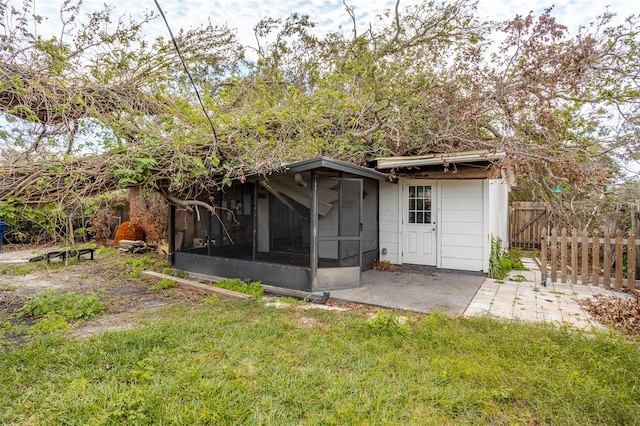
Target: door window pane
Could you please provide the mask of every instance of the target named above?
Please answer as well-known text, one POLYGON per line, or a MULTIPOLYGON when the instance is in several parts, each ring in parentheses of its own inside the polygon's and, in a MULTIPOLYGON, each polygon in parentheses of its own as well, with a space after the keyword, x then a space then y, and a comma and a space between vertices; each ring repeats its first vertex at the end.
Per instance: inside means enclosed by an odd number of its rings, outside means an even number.
POLYGON ((432 189, 430 185, 410 185, 408 188, 408 223, 415 224, 431 224, 431 199, 432 189))

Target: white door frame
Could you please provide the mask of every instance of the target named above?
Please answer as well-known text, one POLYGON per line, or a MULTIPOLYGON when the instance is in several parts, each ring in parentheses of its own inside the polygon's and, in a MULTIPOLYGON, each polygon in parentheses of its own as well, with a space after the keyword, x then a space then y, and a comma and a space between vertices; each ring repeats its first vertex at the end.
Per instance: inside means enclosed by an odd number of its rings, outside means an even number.
MULTIPOLYGON (((401 263, 408 263, 432 266, 439 266, 440 255, 439 244, 440 239, 439 216, 440 187, 437 180, 425 179, 409 179, 403 180, 400 192, 400 211, 401 233, 400 238, 401 242, 400 246, 402 255, 401 259, 401 263), (408 194, 409 186, 423 186, 431 186, 431 214, 430 223, 419 225, 415 224, 411 225, 408 223, 409 217, 409 205, 408 194), (408 227, 428 227, 427 234, 423 234, 431 244, 429 250, 431 254, 417 257, 413 256, 408 253, 408 236, 407 231, 408 227)), ((419 245, 419 250, 423 251, 422 245, 425 240, 417 241, 419 245)))

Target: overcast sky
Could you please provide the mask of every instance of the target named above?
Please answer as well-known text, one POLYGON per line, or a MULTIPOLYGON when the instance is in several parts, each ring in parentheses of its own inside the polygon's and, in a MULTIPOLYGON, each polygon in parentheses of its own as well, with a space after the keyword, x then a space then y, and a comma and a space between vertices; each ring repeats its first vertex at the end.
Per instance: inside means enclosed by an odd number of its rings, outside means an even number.
MULTIPOLYGON (((255 45, 252 28, 263 18, 284 18, 295 12, 309 15, 320 27, 336 31, 340 24, 351 29, 351 21, 340 0, 158 0, 175 34, 180 28, 190 28, 206 23, 209 19, 214 26, 226 25, 237 30, 238 39, 245 45, 255 45)), ((532 10, 539 15, 545 8, 555 5, 555 15, 559 21, 574 31, 580 25, 587 24, 605 11, 605 6, 609 4, 609 10, 617 14, 620 20, 630 14, 640 12, 637 0, 611 0, 610 2, 598 0, 558 0, 521 2, 523 0, 478 0, 478 15, 482 18, 494 20, 504 20, 512 18, 517 14, 525 15, 532 10)), ((146 10, 158 11, 154 0, 84 0, 82 7, 84 11, 100 9, 105 3, 114 7, 114 16, 129 15, 140 17, 146 10)), ((363 29, 378 15, 394 7, 394 2, 389 0, 349 0, 348 4, 354 7, 358 22, 363 29)), ((35 0, 36 11, 48 20, 50 24, 59 22, 60 1, 52 0, 35 0)), ((150 32, 160 35, 167 35, 167 31, 162 22, 158 20, 149 28, 150 32)), ((401 1, 401 9, 410 4, 419 3, 416 0, 401 1)), ((19 5, 19 1, 11 0, 14 4, 19 5)))

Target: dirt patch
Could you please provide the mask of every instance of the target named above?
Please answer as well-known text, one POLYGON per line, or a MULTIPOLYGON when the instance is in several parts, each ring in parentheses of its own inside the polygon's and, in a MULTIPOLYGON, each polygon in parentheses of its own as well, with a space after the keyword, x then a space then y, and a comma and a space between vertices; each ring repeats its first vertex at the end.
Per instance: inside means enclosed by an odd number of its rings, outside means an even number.
MULTIPOLYGON (((126 330, 139 324, 143 314, 174 304, 200 304, 206 295, 178 288, 168 290, 156 291, 149 289, 151 283, 144 280, 130 277, 135 267, 127 263, 132 260, 140 259, 140 255, 129 255, 112 251, 105 254, 96 254, 95 260, 81 259, 67 265, 43 262, 15 265, 0 265, 0 323, 10 324, 9 331, 0 336, 4 346, 14 346, 23 340, 12 331, 16 325, 29 325, 29 319, 17 315, 26 301, 36 296, 46 288, 65 293, 70 291, 79 294, 98 293, 107 306, 105 313, 92 319, 74 324, 71 336, 80 338, 106 331, 126 330)), ((147 269, 161 269, 167 266, 163 258, 159 257, 147 269)))

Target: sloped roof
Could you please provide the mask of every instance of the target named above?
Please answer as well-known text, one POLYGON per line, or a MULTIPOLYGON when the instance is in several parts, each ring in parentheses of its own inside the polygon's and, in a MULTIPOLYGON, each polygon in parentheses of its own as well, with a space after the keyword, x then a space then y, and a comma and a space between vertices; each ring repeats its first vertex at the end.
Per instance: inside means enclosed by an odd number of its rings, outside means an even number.
POLYGON ((370 168, 360 166, 340 160, 333 159, 328 157, 320 156, 317 157, 297 162, 286 164, 282 171, 286 173, 295 173, 321 169, 336 171, 352 174, 357 176, 375 179, 381 181, 385 181, 389 180, 388 175, 370 168))

